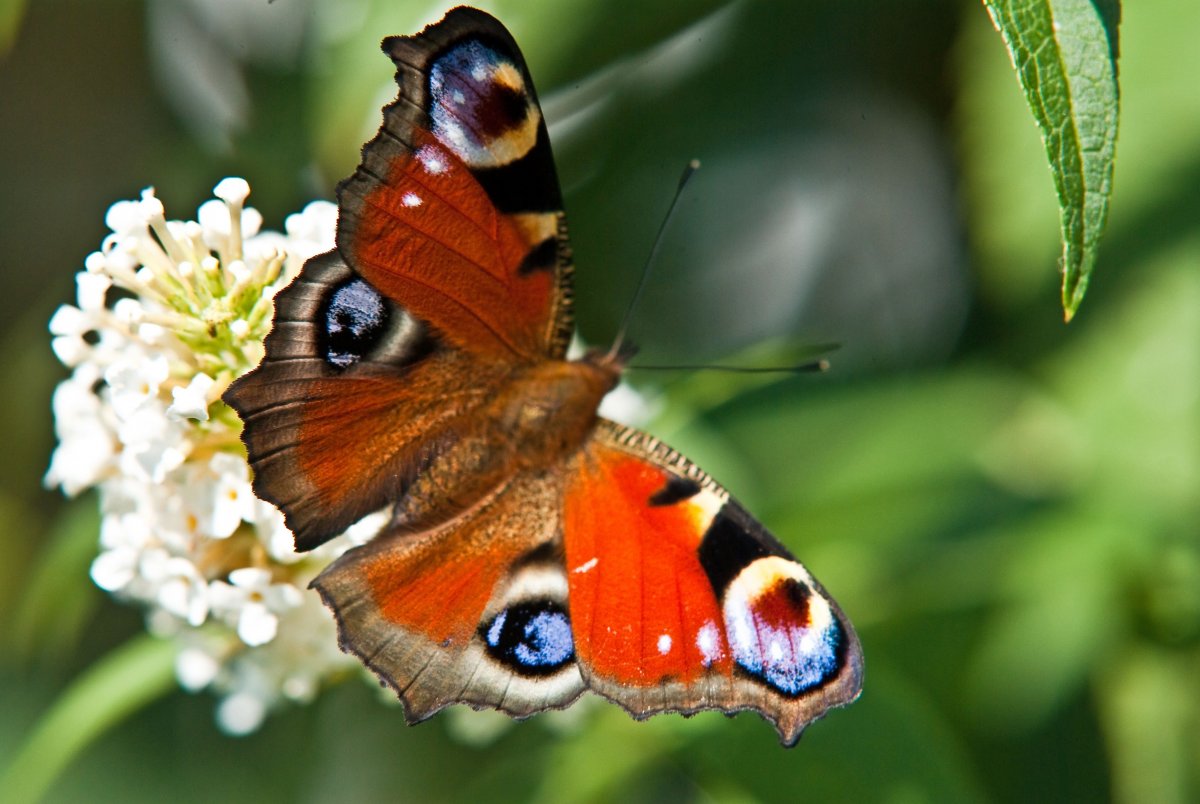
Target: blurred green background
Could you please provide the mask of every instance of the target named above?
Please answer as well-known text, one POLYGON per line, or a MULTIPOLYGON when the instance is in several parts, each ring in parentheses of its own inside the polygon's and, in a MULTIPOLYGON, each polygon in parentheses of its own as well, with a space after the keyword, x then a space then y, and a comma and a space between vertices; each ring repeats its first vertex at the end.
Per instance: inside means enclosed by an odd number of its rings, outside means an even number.
MULTIPOLYGON (((611 339, 684 162, 696 156, 705 164, 683 200, 631 332, 645 363, 770 360, 798 342, 841 342, 828 375, 760 381, 712 373, 635 374, 630 378, 664 403, 653 430, 706 467, 778 534, 837 597, 861 633, 867 665, 863 698, 814 725, 790 752, 756 716, 662 717, 641 725, 603 703, 501 729, 489 717, 458 712, 411 729, 367 682, 328 689, 312 706, 278 712, 252 737, 229 739, 213 726, 213 698, 174 692, 104 734, 54 783, 49 800, 198 801, 871 801, 1058 800, 1183 801, 1200 799, 1200 115, 1199 6, 1156 0, 1127 4, 1121 32, 1122 115, 1110 223, 1087 301, 1069 328, 1058 309, 1058 215, 1041 145, 999 38, 979 2, 511 1, 487 3, 522 43, 550 122, 576 248, 580 330, 591 343, 611 339)), ((53 445, 49 394, 65 373, 51 355, 46 320, 74 294, 73 274, 103 237, 106 207, 153 184, 171 217, 188 217, 224 175, 246 176, 269 229, 312 198, 329 198, 395 90, 379 38, 417 30, 444 10, 432 2, 280 0, 11 0, 0 6, 0 244, 4 460, 0 464, 0 767, 71 679, 143 630, 140 612, 108 599, 86 575, 98 538, 94 496, 68 502, 39 484, 53 445)))

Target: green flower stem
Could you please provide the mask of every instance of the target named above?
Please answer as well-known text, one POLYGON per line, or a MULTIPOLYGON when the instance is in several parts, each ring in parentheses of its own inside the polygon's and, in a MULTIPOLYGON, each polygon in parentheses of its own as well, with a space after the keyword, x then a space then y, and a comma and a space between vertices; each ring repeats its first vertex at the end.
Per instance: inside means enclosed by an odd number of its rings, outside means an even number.
POLYGON ((60 772, 93 740, 134 712, 167 693, 174 687, 174 660, 176 649, 172 643, 143 634, 127 642, 93 665, 60 696, 32 731, 0 778, 0 800, 13 804, 39 801, 60 772))

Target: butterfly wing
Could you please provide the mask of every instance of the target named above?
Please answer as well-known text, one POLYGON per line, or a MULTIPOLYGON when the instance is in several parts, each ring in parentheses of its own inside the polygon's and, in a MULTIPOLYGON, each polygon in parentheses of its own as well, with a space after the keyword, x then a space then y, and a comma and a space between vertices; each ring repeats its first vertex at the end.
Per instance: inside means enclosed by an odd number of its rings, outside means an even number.
POLYGON ((357 656, 401 697, 409 722, 421 721, 451 703, 499 709, 517 717, 572 703, 585 689, 574 655, 567 606, 567 582, 563 572, 559 528, 559 478, 548 475, 522 475, 446 524, 421 533, 389 532, 349 552, 321 573, 313 584, 337 616, 341 648, 357 656))
POLYGON ((571 264, 560 195, 546 131, 530 77, 515 43, 500 23, 484 13, 460 7, 417 36, 388 38, 383 46, 397 65, 398 100, 384 108, 384 126, 364 148, 361 167, 340 186, 337 250, 309 260, 296 280, 276 297, 276 316, 260 367, 236 381, 224 397, 241 415, 257 494, 282 508, 300 550, 315 547, 369 512, 406 496, 425 465, 463 438, 472 412, 492 393, 510 366, 563 356, 571 334, 570 288, 571 264))
POLYGON ((793 744, 811 721, 858 696, 862 674, 862 652, 852 626, 818 582, 719 485, 680 455, 644 433, 602 421, 594 438, 555 471, 522 475, 451 522, 421 534, 394 531, 344 555, 313 582, 338 618, 341 647, 358 656, 402 698, 409 721, 418 721, 453 703, 497 708, 519 717, 571 703, 586 687, 614 701, 640 719, 661 712, 756 710, 776 725, 784 744, 793 744))
POLYGON ((842 611, 798 561, 714 481, 678 453, 644 433, 602 421, 594 439, 577 454, 564 485, 562 528, 576 658, 588 686, 642 718, 662 711, 755 710, 775 724, 785 745, 795 743, 804 727, 831 708, 855 700, 861 688, 862 656, 857 636, 842 611))
POLYGON ((546 128, 531 79, 516 43, 500 23, 480 10, 459 7, 417 36, 385 38, 383 47, 396 64, 400 97, 383 110, 383 128, 364 148, 360 168, 340 186, 339 250, 366 280, 422 321, 428 322, 456 347, 489 357, 512 360, 563 356, 572 333, 569 303, 571 266, 561 196, 546 128))

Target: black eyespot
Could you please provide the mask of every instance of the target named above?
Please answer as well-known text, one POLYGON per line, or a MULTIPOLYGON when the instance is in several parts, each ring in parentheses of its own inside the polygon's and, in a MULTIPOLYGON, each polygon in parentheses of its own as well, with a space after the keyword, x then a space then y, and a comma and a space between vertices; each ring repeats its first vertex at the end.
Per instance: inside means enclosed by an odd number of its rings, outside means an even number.
POLYGON ((339 368, 345 368, 360 361, 376 347, 386 331, 389 320, 389 310, 381 295, 363 280, 354 277, 337 288, 330 294, 323 318, 325 354, 328 362, 339 368))
POLYGON ((481 633, 489 654, 498 661, 526 675, 548 675, 557 671, 574 658, 573 640, 568 614, 559 604, 549 601, 530 601, 514 605, 502 611, 481 628, 481 633))
POLYGON ((527 99, 524 92, 507 86, 497 86, 495 89, 498 96, 496 100, 496 107, 498 111, 508 122, 510 128, 515 128, 526 120, 529 112, 527 99))

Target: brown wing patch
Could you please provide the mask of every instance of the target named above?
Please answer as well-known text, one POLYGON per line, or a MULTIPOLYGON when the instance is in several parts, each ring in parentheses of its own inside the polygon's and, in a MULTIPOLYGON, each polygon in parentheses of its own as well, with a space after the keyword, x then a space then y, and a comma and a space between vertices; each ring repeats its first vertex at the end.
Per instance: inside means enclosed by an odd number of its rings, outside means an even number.
POLYGON ((399 499, 430 457, 457 437, 458 422, 486 399, 500 369, 470 361, 462 354, 437 347, 424 330, 398 310, 388 320, 385 330, 349 362, 338 359, 327 338, 330 297, 356 277, 335 252, 310 259, 294 282, 277 296, 275 325, 266 341, 266 356, 258 368, 234 382, 224 397, 244 421, 243 437, 254 472, 254 492, 281 508, 301 550, 319 545, 365 515, 399 499))

